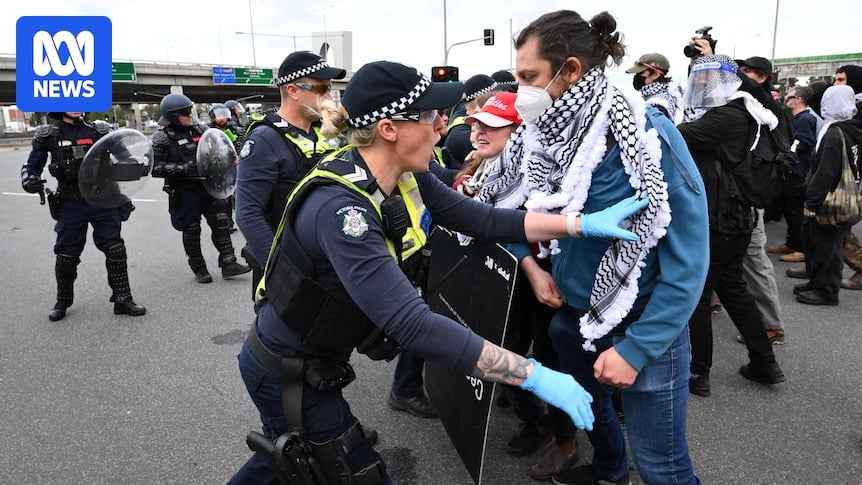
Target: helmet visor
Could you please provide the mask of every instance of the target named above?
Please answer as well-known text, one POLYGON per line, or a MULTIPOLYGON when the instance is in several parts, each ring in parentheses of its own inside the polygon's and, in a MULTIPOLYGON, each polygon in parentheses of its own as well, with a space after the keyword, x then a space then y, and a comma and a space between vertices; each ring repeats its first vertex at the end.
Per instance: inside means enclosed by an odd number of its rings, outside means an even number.
POLYGON ((725 105, 730 97, 736 92, 741 84, 741 80, 737 76, 736 71, 731 65, 718 61, 695 63, 688 78, 688 85, 683 100, 683 104, 686 109, 702 108, 706 109, 725 105))

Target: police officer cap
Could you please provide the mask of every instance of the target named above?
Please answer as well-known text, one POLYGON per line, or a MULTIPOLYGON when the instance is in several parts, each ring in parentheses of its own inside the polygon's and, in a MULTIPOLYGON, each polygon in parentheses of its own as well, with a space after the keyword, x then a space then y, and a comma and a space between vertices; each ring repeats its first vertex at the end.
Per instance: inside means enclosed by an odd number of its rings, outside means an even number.
POLYGON ((322 57, 309 51, 298 51, 287 56, 279 67, 276 84, 280 86, 303 77, 307 77, 324 80, 341 79, 346 76, 346 70, 332 67, 330 67, 322 57))
POLYGON ((499 84, 518 84, 514 76, 511 71, 503 69, 505 70, 500 70, 492 74, 491 78, 499 84))
POLYGON ((462 96, 464 87, 462 83, 454 82, 433 82, 416 69, 399 63, 387 61, 378 61, 364 65, 352 77, 344 93, 342 103, 349 115, 348 123, 351 127, 358 128, 365 127, 396 113, 412 110, 445 109, 456 104, 462 96))
POLYGON ((490 76, 483 74, 479 74, 471 77, 464 83, 464 92, 463 101, 471 101, 486 93, 489 93, 497 89, 497 82, 490 76))

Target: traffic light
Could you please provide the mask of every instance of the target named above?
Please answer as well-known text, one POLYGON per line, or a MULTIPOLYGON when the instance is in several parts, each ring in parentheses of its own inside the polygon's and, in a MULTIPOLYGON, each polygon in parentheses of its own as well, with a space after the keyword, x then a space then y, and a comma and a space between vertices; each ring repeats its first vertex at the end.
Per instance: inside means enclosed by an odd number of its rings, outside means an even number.
POLYGON ((483 34, 484 45, 491 46, 495 45, 494 44, 494 29, 484 29, 483 34))
POLYGON ((459 71, 458 67, 452 66, 436 66, 432 68, 432 81, 437 82, 457 82, 459 79, 459 71))

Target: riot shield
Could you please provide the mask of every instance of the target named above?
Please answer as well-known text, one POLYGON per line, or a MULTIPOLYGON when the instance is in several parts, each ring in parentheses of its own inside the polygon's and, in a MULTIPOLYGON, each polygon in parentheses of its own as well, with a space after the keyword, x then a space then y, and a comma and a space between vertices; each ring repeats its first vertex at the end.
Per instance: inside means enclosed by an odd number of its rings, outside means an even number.
POLYGON ((202 134, 197 147, 197 162, 198 174, 203 178, 202 185, 212 196, 218 199, 225 199, 232 195, 236 186, 237 167, 236 167, 237 155, 233 144, 224 132, 216 128, 209 128, 202 134))
POLYGON ((130 202, 131 196, 139 191, 146 182, 146 176, 151 172, 153 164, 153 152, 150 140, 144 135, 136 130, 124 128, 105 135, 92 146, 83 158, 78 176, 78 185, 83 198, 92 205, 104 208, 115 208, 130 202))
MULTIPOLYGON (((432 310, 459 322, 494 344, 502 345, 517 273, 517 259, 498 244, 476 241, 466 247, 460 245, 456 234, 437 227, 430 241, 432 253, 429 269, 426 300, 432 310)), ((481 484, 485 442, 494 393, 495 384, 469 376, 450 372, 447 368, 428 361, 425 367, 425 381, 429 396, 459 456, 476 484, 481 484)))

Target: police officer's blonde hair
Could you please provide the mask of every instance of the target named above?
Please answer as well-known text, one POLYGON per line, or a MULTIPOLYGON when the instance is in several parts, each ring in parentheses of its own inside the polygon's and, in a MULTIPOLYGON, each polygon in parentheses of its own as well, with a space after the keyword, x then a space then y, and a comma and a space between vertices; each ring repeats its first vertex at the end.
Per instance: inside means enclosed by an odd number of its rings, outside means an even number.
POLYGON ((376 122, 366 127, 360 128, 353 128, 348 126, 347 121, 350 118, 343 106, 337 106, 329 105, 321 106, 321 113, 322 119, 321 134, 326 138, 333 139, 339 136, 342 132, 346 131, 349 144, 355 147, 363 147, 371 145, 375 138, 376 130, 376 122))

